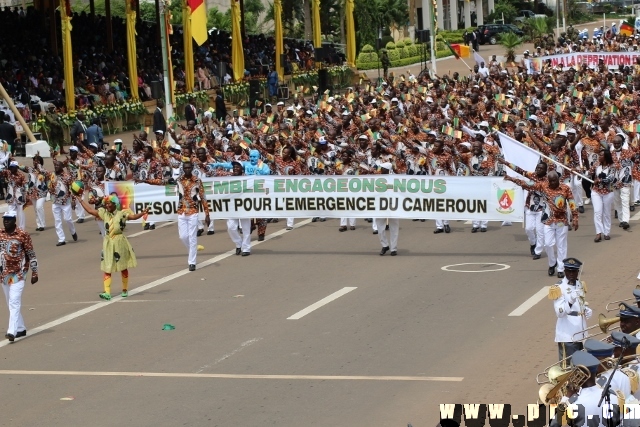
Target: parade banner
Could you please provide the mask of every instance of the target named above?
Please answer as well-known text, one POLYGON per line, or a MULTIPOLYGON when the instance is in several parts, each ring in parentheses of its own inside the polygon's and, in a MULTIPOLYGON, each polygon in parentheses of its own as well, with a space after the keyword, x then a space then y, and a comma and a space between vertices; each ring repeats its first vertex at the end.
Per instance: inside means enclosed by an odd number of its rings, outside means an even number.
MULTIPOLYGON (((317 217, 390 218, 464 220, 523 221, 524 201, 522 188, 499 177, 465 177, 398 175, 373 175, 369 176, 251 176, 204 178, 203 183, 211 219, 248 218, 300 218, 317 217)), ((125 182, 105 182, 106 194, 117 194, 123 207, 140 213, 145 207, 151 208, 147 220, 156 222, 176 220, 179 197, 176 185, 155 186, 125 182)), ((201 207, 199 218, 204 219, 201 207)))
POLYGON ((580 67, 585 64, 590 68, 597 68, 601 60, 602 60, 607 68, 612 69, 618 69, 620 65, 633 67, 636 63, 636 59, 640 56, 640 52, 577 52, 573 53, 544 56, 531 59, 531 68, 534 73, 540 73, 542 66, 550 59, 552 68, 562 65, 562 69, 565 70, 575 66, 580 67))

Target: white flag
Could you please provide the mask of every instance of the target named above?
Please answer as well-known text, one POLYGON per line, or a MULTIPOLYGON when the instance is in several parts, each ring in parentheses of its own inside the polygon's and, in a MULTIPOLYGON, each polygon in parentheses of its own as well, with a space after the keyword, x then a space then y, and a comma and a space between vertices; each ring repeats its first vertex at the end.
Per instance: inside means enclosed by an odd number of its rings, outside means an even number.
MULTIPOLYGON (((498 132, 503 154, 506 161, 515 165, 525 170, 526 171, 533 172, 541 159, 541 154, 533 149, 501 132, 498 132)), ((525 178, 508 167, 506 170, 507 175, 523 179, 525 178)))
POLYGON ((481 63, 485 63, 485 67, 487 63, 486 62, 478 52, 474 50, 473 53, 474 59, 477 65, 480 66, 481 63))

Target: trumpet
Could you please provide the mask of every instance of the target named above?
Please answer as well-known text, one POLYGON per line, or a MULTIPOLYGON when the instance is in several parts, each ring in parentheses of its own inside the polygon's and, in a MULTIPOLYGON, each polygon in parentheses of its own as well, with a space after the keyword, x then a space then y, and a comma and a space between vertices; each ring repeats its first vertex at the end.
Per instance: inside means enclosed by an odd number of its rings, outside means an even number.
MULTIPOLYGON (((633 300, 636 300, 635 296, 633 297, 617 301, 610 302, 605 306, 606 311, 614 311, 619 309, 619 307, 617 304, 621 303, 622 302, 633 300), (609 308, 609 305, 614 305, 612 304, 616 304, 616 306, 615 308, 609 308)), ((636 285, 636 290, 640 289, 640 285, 636 285)))
POLYGON ((573 390, 577 390, 590 378, 591 374, 589 370, 585 366, 579 365, 574 367, 557 379, 557 384, 544 384, 539 390, 539 400, 546 405, 559 403, 562 397, 566 395, 569 389, 573 390))
MULTIPOLYGON (((599 327, 603 334, 609 332, 609 327, 615 323, 620 322, 620 317, 618 316, 611 318, 607 318, 604 314, 600 314, 598 318, 598 325, 594 325, 576 333, 573 336, 574 342, 579 342, 584 340, 588 338, 577 340, 575 338, 576 335, 580 335, 594 328, 599 327)), ((600 334, 595 334, 598 335, 600 334)))

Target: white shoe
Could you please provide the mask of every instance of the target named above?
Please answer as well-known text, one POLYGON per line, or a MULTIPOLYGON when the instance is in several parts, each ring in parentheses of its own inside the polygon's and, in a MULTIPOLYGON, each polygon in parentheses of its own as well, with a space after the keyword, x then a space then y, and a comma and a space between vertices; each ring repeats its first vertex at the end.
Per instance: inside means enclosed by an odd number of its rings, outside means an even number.
POLYGON ((584 203, 585 205, 589 205, 591 202, 590 198, 585 198, 584 203))
POLYGON ((512 222, 510 221, 503 221, 501 225, 502 226, 512 226, 512 222))

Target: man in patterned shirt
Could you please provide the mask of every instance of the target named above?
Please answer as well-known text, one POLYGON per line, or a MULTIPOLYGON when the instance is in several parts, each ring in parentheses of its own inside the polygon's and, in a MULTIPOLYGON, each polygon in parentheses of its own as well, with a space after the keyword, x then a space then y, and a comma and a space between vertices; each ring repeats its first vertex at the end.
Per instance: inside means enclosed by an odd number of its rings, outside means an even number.
MULTIPOLYGON (((199 206, 202 205, 205 215, 205 222, 208 227, 210 220, 209 212, 203 185, 201 180, 192 174, 193 170, 193 165, 191 161, 186 161, 182 163, 183 174, 176 181, 179 200, 177 212, 178 216, 178 222, 179 236, 184 245, 189 249, 188 259, 189 271, 195 271, 196 267, 197 247, 198 215, 199 206)), ((167 185, 169 180, 163 179, 151 179, 153 180, 140 181, 155 185, 167 185)))
POLYGON ((3 216, 4 231, 0 231, 0 277, 6 298, 9 311, 9 324, 5 338, 12 342, 17 338, 26 336, 27 332, 21 312, 21 299, 27 273, 30 267, 32 271, 31 284, 38 283, 38 265, 31 238, 28 233, 17 227, 16 221, 17 213, 13 211, 8 211, 3 216))
POLYGON ((69 187, 73 181, 72 177, 65 170, 62 163, 54 159, 54 172, 49 178, 49 191, 53 197, 52 210, 54 218, 55 227, 58 239, 56 246, 62 246, 66 244, 65 239, 65 235, 62 224, 63 218, 67 225, 74 241, 78 239, 72 217, 72 209, 75 209, 75 199, 71 200, 69 191, 69 187))
POLYGON ((544 195, 547 203, 541 219, 544 224, 544 245, 549 261, 548 275, 552 277, 557 266, 557 278, 565 278, 563 261, 567 256, 568 230, 569 219, 568 211, 570 211, 573 230, 578 230, 578 210, 573 198, 573 194, 568 186, 560 183, 560 179, 557 172, 553 171, 548 173, 546 182, 529 183, 505 175, 504 179, 515 183, 528 191, 536 191, 544 195))
POLYGON ((9 163, 9 167, 1 172, 7 185, 7 190, 6 201, 12 210, 16 212, 19 227, 23 229, 25 228, 25 216, 23 208, 26 201, 25 193, 27 189, 27 177, 19 169, 19 163, 13 160, 9 163))

